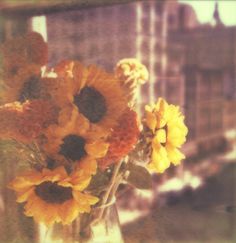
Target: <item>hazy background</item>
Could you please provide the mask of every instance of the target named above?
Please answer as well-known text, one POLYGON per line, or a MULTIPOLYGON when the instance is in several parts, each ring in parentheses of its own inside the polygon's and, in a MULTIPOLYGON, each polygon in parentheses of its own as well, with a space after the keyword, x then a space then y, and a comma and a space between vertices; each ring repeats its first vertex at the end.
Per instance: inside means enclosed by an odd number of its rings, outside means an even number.
POLYGON ((41 33, 48 42, 49 48, 49 65, 53 65, 63 59, 78 59, 87 64, 93 63, 112 71, 116 63, 122 58, 135 57, 146 65, 150 73, 150 80, 140 89, 137 109, 141 115, 145 103, 153 102, 159 97, 164 97, 169 102, 180 106, 186 117, 186 123, 189 128, 188 140, 183 149, 187 157, 180 167, 171 167, 164 175, 153 175, 153 190, 141 192, 127 187, 121 188, 118 200, 120 220, 126 242, 150 243, 155 242, 208 242, 219 243, 236 241, 235 228, 235 208, 236 142, 236 16, 236 1, 190 1, 185 0, 177 1, 146 1, 113 1, 87 1, 86 5, 73 1, 64 2, 58 1, 19 2, 5 1, 0 5, 1 13, 1 41, 6 40, 12 36, 26 32, 32 29, 41 33))

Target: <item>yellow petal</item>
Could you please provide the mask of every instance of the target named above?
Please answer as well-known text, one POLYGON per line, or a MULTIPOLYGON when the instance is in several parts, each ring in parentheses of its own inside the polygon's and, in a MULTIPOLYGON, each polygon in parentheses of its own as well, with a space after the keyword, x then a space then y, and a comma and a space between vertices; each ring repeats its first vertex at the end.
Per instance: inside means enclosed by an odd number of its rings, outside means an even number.
POLYGON ((167 139, 168 143, 172 145, 174 147, 180 147, 186 140, 186 138, 185 133, 181 132, 183 131, 181 130, 177 127, 170 129, 169 127, 168 132, 167 139))
POLYGON ((79 191, 81 191, 88 187, 89 184, 91 180, 91 177, 87 177, 86 179, 80 180, 80 178, 78 178, 78 182, 77 185, 75 180, 72 182, 74 183, 73 185, 73 189, 79 191))
POLYGON ((58 181, 57 183, 59 186, 68 187, 73 187, 73 185, 70 181, 66 180, 62 181, 58 181))
POLYGON ((29 199, 24 207, 25 209, 25 215, 30 217, 34 217, 35 221, 38 222, 44 222, 45 214, 48 210, 47 204, 40 199, 35 195, 33 196, 29 199))
POLYGON ((185 158, 184 154, 179 151, 178 149, 169 145, 166 146, 166 147, 168 155, 169 160, 175 165, 176 165, 180 164, 181 160, 185 158))
POLYGON ((179 117, 179 107, 177 106, 171 105, 167 105, 166 107, 165 114, 165 118, 167 122, 169 122, 173 120, 173 118, 175 118, 179 117))
POLYGON ((157 104, 158 109, 159 107, 160 112, 164 112, 168 107, 168 103, 162 98, 159 98, 157 104))
POLYGON ((58 215, 58 205, 44 205, 46 206, 45 208, 46 210, 42 213, 41 217, 41 221, 47 225, 45 226, 49 226, 55 223, 55 222, 59 222, 60 221, 58 215))
POLYGON ((91 174, 95 174, 97 170, 97 163, 95 159, 92 159, 88 157, 89 158, 83 159, 85 160, 80 161, 78 167, 83 170, 85 171, 83 172, 85 172, 91 175, 91 174))
POLYGON ((157 123, 156 128, 160 128, 159 129, 164 127, 165 125, 166 127, 166 123, 167 123, 163 115, 162 114, 158 114, 156 115, 157 117, 157 123))
POLYGON ((83 194, 85 198, 86 196, 86 200, 90 203, 88 204, 92 205, 96 204, 99 200, 100 199, 96 197, 88 194, 83 194))
POLYGON ((84 210, 84 212, 89 212, 90 210, 90 205, 92 205, 96 204, 99 200, 100 199, 96 197, 88 194, 82 193, 77 191, 73 191, 73 196, 78 203, 79 203, 81 210, 84 210))
POLYGON ((160 129, 158 130, 157 130, 155 135, 154 140, 156 140, 160 143, 166 143, 166 130, 164 129, 160 129))
POLYGON ((61 217, 62 224, 69 224, 78 216, 79 212, 79 208, 77 202, 75 200, 71 200, 64 203, 60 206, 60 210, 58 212, 60 219, 61 217))
POLYGON ((42 173, 45 179, 46 178, 48 179, 46 180, 54 181, 61 180, 67 177, 68 176, 66 171, 64 167, 62 166, 58 167, 53 170, 51 170, 44 168, 46 169, 43 169, 42 173))
POLYGON ((155 114, 153 114, 153 113, 146 110, 146 114, 145 115, 146 119, 145 122, 146 120, 146 125, 154 132, 157 125, 157 120, 155 114))
POLYGON ((87 153, 88 154, 92 157, 97 158, 101 158, 105 156, 107 152, 109 145, 110 144, 101 141, 98 141, 88 144, 85 145, 85 149, 87 153))
POLYGON ((150 169, 154 170, 159 173, 163 173, 170 165, 170 162, 167 156, 167 153, 165 149, 161 146, 162 147, 158 150, 154 150, 152 151, 151 162, 148 166, 150 169))
POLYGON ((156 105, 154 110, 155 110, 156 115, 157 119, 157 128, 162 128, 166 125, 168 117, 167 111, 168 105, 166 101, 164 99, 160 98, 159 99, 156 105))
POLYGON ((17 197, 17 200, 16 200, 18 203, 25 202, 28 198, 34 191, 34 189, 36 188, 32 187, 26 191, 22 193, 19 193, 17 197))
POLYGON ((10 182, 8 186, 9 188, 14 190, 17 191, 22 191, 26 190, 32 186, 34 184, 31 182, 26 180, 26 179, 22 177, 18 177, 16 178, 12 181, 10 182))
POLYGON ((155 150, 159 150, 162 145, 161 145, 159 141, 155 136, 152 141, 152 149, 155 150))

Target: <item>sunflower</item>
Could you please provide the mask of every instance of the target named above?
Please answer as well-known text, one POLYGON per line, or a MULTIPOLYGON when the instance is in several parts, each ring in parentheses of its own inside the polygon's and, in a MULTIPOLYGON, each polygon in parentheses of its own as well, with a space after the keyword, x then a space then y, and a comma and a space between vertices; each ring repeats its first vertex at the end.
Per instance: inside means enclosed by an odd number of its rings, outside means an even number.
POLYGON ((35 99, 40 98, 40 86, 41 80, 40 75, 41 77, 41 71, 39 66, 34 64, 30 64, 20 68, 15 72, 17 73, 10 73, 10 75, 7 71, 3 76, 6 86, 3 99, 5 103, 8 103, 18 101, 23 102, 27 100, 28 99, 35 99), (5 76, 8 75, 10 76, 5 76))
POLYGON ((119 117, 118 123, 113 129, 112 133, 111 134, 108 138, 109 146, 107 153, 105 157, 98 160, 98 164, 100 168, 104 169, 110 165, 119 161, 125 156, 133 149, 139 138, 140 132, 139 125, 137 117, 137 113, 129 108, 127 108, 120 118, 119 117))
POLYGON ((32 140, 38 137, 43 131, 45 129, 50 125, 56 122, 58 114, 57 110, 52 103, 48 101, 38 100, 29 101, 22 103, 17 102, 6 104, 0 107, 0 138, 11 139, 15 139, 22 142, 32 142, 32 140))
POLYGON ((164 99, 160 98, 157 103, 153 106, 145 106, 146 113, 146 117, 145 122, 149 130, 149 136, 147 140, 151 141, 151 161, 149 165, 149 168, 156 171, 161 173, 165 171, 170 165, 171 162, 175 165, 178 165, 182 159, 186 158, 179 150, 182 144, 186 141, 186 137, 188 130, 184 123, 184 117, 179 110, 179 107, 173 105, 169 105, 164 99))
POLYGON ((4 67, 11 66, 16 68, 26 66, 24 65, 31 64, 36 64, 40 66, 42 66, 46 64, 48 60, 48 47, 42 36, 39 33, 35 32, 30 32, 23 36, 18 36, 6 41, 1 47, 1 50, 3 58, 3 65, 4 67))
POLYGON ((76 61, 66 61, 59 64, 55 69, 57 73, 59 78, 62 77, 67 80, 67 93, 65 93, 65 89, 60 89, 61 96, 65 97, 65 103, 73 104, 77 108, 78 112, 84 116, 94 127, 99 126, 105 129, 109 129, 113 127, 122 113, 126 107, 127 102, 118 81, 114 75, 110 74, 99 68, 95 66, 91 66, 85 67, 80 63, 76 61))
POLYGON ((3 75, 4 81, 8 86, 13 87, 21 81, 25 79, 24 75, 26 74, 25 70, 33 68, 31 66, 37 67, 37 71, 40 71, 41 66, 45 65, 48 59, 48 48, 42 37, 39 33, 34 32, 30 32, 23 36, 19 36, 7 41, 1 46, 2 58, 3 75), (27 67, 30 66, 30 68, 27 67))
POLYGON ((4 95, 3 100, 7 103, 16 101, 23 102, 27 100, 36 100, 38 99, 49 100, 57 104, 64 104, 65 97, 61 95, 61 93, 57 90, 64 90, 64 91, 68 90, 68 85, 64 82, 67 80, 57 77, 53 77, 54 73, 50 73, 51 76, 41 77, 39 70, 34 64, 28 66, 23 70, 19 70, 22 71, 16 77, 16 79, 12 79, 11 85, 16 84, 13 86, 9 86, 5 87, 4 95))
POLYGON ((39 84, 39 88, 38 90, 39 94, 38 96, 42 99, 46 100, 50 100, 56 104, 60 109, 67 109, 69 113, 71 111, 73 107, 71 104, 65 104, 66 94, 70 93, 70 87, 67 82, 67 80, 61 77, 52 77, 57 74, 50 72, 48 75, 41 78, 39 84), (64 94, 62 94, 62 91, 64 91, 64 94))
POLYGON ((43 169, 41 172, 37 171, 31 171, 21 176, 17 177, 10 183, 9 187, 15 191, 17 195, 17 203, 25 203, 24 207, 26 216, 33 217, 36 222, 41 222, 49 226, 56 222, 64 224, 69 224, 81 213, 90 212, 91 206, 98 202, 98 198, 95 197, 84 192, 84 191, 90 182, 91 176, 84 172, 83 170, 75 171, 69 176, 63 166, 61 166, 53 170, 43 169))
POLYGON ((30 32, 24 36, 20 36, 10 40, 5 43, 1 46, 2 58, 2 75, 3 81, 6 86, 6 90, 4 100, 5 104, 6 103, 17 101, 21 101, 22 102, 28 99, 33 99, 38 98, 39 90, 39 82, 41 74, 41 69, 42 65, 46 64, 48 57, 48 50, 47 45, 40 34, 35 32, 30 32))
POLYGON ((53 125, 49 127, 45 133, 46 138, 47 138, 46 142, 43 146, 45 151, 49 156, 57 161, 61 161, 63 165, 69 163, 69 165, 82 168, 92 174, 96 173, 96 166, 97 168, 96 159, 99 158, 104 157, 107 151, 108 145, 104 139, 107 135, 102 132, 104 131, 95 130, 91 129, 88 121, 82 115, 78 113, 75 106, 70 113, 68 109, 62 110, 59 115, 58 124, 53 125))

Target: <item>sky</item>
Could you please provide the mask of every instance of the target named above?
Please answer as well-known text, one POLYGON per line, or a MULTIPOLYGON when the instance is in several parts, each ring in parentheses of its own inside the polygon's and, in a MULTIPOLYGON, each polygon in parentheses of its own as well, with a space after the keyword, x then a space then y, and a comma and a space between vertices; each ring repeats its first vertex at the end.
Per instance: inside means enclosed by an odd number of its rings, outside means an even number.
MULTIPOLYGON (((211 22, 214 10, 215 2, 215 0, 179 0, 179 2, 189 4, 195 9, 199 22, 204 23, 211 22)), ((218 0, 219 13, 222 21, 225 25, 229 26, 236 25, 236 0, 218 0)))

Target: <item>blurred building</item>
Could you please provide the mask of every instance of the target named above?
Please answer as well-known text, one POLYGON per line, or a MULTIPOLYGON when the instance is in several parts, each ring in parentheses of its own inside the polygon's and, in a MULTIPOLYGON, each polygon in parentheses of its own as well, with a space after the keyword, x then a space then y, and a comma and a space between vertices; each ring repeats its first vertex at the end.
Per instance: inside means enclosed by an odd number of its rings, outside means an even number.
POLYGON ((214 13, 211 24, 205 25, 201 25, 196 21, 196 17, 190 6, 177 4, 174 11, 173 6, 169 14, 169 36, 168 41, 169 45, 176 44, 183 46, 184 63, 181 68, 185 79, 184 91, 186 122, 189 128, 188 144, 197 154, 201 154, 219 151, 225 147, 226 138, 229 133, 235 132, 236 126, 235 122, 236 118, 236 79, 235 75, 236 65, 235 61, 236 27, 227 27, 222 24, 218 10, 218 6, 216 4, 214 13), (175 20, 172 25, 172 19, 175 20))

